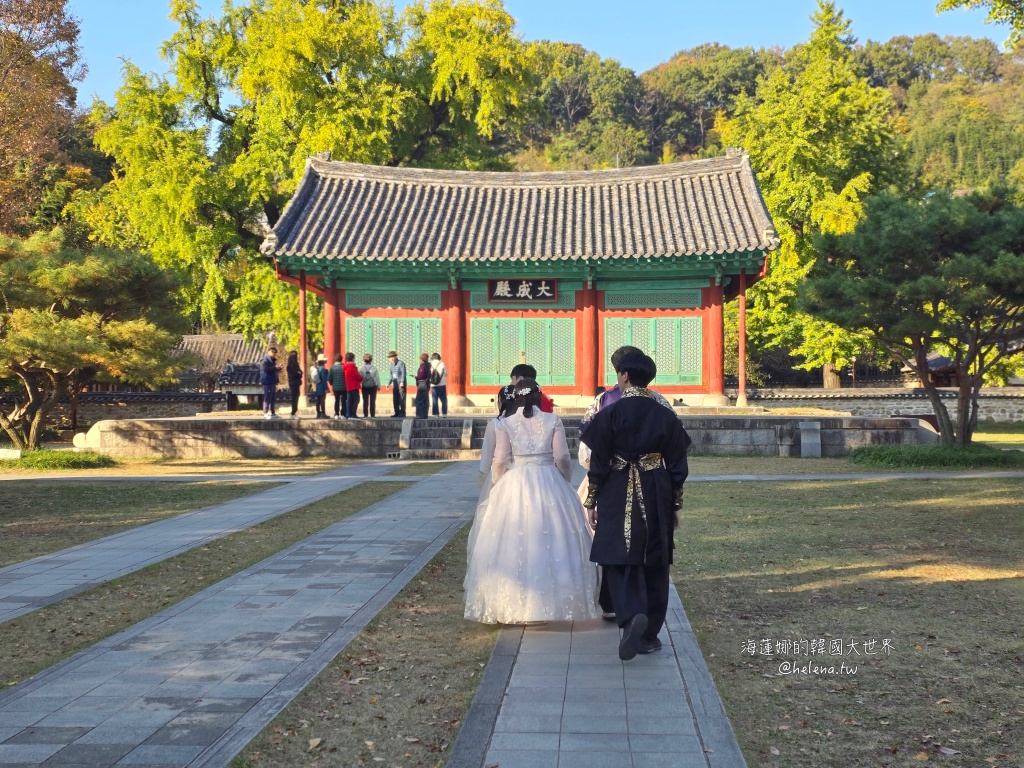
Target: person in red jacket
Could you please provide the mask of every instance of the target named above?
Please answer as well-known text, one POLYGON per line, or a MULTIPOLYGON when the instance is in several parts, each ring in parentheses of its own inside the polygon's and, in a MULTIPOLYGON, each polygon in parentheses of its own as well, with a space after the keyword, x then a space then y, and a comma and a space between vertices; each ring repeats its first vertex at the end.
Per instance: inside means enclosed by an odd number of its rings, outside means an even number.
MULTIPOLYGON (((519 364, 514 367, 510 374, 510 383, 514 385, 525 379, 536 380, 537 374, 535 367, 527 364, 519 364)), ((540 398, 541 396, 540 411, 548 413, 554 413, 554 402, 545 394, 541 391, 540 398)))
POLYGON ((355 363, 355 354, 348 351, 345 355, 345 360, 343 367, 346 391, 346 399, 345 414, 347 418, 358 418, 358 407, 362 384, 362 377, 355 363))

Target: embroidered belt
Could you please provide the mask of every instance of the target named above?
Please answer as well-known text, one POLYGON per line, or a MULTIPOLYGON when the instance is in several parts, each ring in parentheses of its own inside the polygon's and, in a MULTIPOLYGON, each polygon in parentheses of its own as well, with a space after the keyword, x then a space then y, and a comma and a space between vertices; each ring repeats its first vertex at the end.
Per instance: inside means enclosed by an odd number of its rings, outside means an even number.
POLYGON ((635 506, 639 507, 643 523, 646 529, 646 508, 643 496, 640 474, 663 467, 663 456, 659 453, 652 453, 639 456, 637 460, 632 462, 616 454, 611 463, 611 470, 617 471, 629 468, 626 497, 624 521, 624 537, 627 554, 630 550, 632 543, 632 512, 635 506))

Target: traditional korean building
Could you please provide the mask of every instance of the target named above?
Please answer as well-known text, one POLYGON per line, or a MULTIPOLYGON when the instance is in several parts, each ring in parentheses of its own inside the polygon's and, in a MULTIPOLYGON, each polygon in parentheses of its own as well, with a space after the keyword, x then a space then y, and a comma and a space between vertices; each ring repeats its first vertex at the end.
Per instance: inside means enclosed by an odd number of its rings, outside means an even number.
POLYGON ((449 369, 449 399, 487 404, 514 365, 525 360, 537 368, 541 385, 559 404, 571 405, 616 382, 607 357, 619 346, 633 343, 657 359, 657 390, 695 405, 723 403, 723 305, 765 274, 767 253, 780 244, 745 152, 732 151, 725 157, 666 165, 583 172, 517 173, 468 172, 378 167, 311 158, 292 200, 261 248, 275 259, 278 277, 300 287, 318 293, 325 301, 325 352, 372 352, 382 363, 388 349, 397 349, 413 373, 419 352, 440 352, 449 369))

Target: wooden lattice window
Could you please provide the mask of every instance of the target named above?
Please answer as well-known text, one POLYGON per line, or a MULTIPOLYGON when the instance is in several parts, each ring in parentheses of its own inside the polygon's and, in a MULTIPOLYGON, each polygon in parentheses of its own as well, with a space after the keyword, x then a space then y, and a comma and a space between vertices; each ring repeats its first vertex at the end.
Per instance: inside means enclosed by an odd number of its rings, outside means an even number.
POLYGON ((617 379, 609 359, 612 352, 624 345, 636 346, 651 356, 657 364, 658 372, 654 385, 697 386, 702 383, 703 354, 702 317, 674 317, 670 318, 606 318, 604 322, 604 337, 606 354, 605 367, 605 386, 615 386, 617 379))
POLYGON ((473 318, 470 322, 470 354, 471 384, 478 386, 500 386, 507 383, 510 371, 517 364, 524 361, 534 366, 538 372, 538 381, 541 385, 570 386, 575 385, 575 318, 473 318))

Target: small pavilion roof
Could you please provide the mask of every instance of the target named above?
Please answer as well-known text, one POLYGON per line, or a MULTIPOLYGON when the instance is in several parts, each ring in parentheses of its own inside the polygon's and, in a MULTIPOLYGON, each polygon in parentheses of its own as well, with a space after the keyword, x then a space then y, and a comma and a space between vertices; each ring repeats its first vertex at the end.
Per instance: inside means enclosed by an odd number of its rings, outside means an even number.
POLYGON ((746 153, 733 150, 725 157, 663 165, 596 171, 526 173, 454 171, 382 167, 310 158, 294 196, 263 244, 261 251, 272 256, 367 262, 426 262, 455 264, 467 262, 569 262, 763 252, 776 248, 780 243, 746 153))

